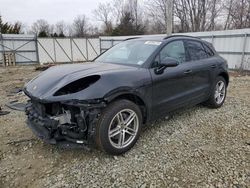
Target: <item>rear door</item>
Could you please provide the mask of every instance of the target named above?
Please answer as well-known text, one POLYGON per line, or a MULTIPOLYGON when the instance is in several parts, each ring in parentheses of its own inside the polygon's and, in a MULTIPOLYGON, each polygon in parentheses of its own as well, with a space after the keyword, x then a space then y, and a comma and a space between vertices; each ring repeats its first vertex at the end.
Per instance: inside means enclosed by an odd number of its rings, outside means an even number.
POLYGON ((184 44, 187 51, 188 56, 187 59, 187 63, 192 71, 193 78, 192 83, 192 92, 193 94, 191 98, 191 103, 198 103, 204 100, 208 97, 213 77, 213 68, 217 67, 214 63, 214 60, 211 54, 210 56, 203 44, 199 41, 189 39, 191 40, 185 40, 184 44))

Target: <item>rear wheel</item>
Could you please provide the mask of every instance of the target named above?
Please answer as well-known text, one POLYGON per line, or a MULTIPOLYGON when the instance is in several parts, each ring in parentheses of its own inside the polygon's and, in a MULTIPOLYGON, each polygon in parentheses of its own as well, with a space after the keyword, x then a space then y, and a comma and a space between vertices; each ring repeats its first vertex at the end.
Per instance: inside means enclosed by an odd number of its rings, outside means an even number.
POLYGON ((209 106, 210 107, 214 108, 218 108, 222 106, 225 100, 227 91, 227 84, 224 78, 220 76, 217 78, 213 87, 212 93, 209 99, 205 104, 209 106))
POLYGON ((133 147, 137 140, 141 131, 142 117, 140 108, 132 102, 127 100, 120 100, 112 103, 104 110, 100 118, 97 126, 96 135, 96 142, 99 147, 100 148, 108 153, 112 154, 117 155, 124 153, 133 147))

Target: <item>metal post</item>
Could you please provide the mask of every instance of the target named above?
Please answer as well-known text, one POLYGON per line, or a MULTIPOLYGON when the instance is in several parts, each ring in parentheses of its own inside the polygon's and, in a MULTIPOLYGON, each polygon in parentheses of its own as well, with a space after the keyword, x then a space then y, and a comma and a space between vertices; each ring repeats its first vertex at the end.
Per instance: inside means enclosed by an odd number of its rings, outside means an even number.
POLYGON ((91 43, 91 42, 88 38, 88 43, 93 50, 98 57, 98 53, 97 52, 91 43))
POLYGON ((212 35, 212 42, 211 42, 213 46, 214 44, 214 35, 212 35))
POLYGON ((66 52, 64 48, 62 46, 55 37, 55 41, 64 53, 71 62, 72 64, 73 61, 66 52))
MULTIPOLYGON (((16 61, 16 50, 13 49, 15 49, 15 45, 13 40, 12 43, 12 48, 11 52, 14 56, 15 62, 14 61, 14 66, 15 66, 17 62, 16 61)), ((13 65, 12 62, 11 64, 13 65)))
POLYGON ((0 34, 1 38, 0 36, 2 49, 3 65, 5 66, 5 58, 4 53, 5 53, 3 41, 3 36, 4 35, 0 34))
POLYGON ((88 40, 86 36, 86 52, 87 61, 89 61, 88 50, 88 41, 87 40, 88 40))
POLYGON ((55 62, 53 58, 52 58, 50 54, 45 48, 46 47, 42 47, 44 46, 38 41, 38 43, 40 46, 42 48, 52 61, 54 64, 55 62))
POLYGON ((99 39, 99 44, 100 50, 99 48, 100 52, 99 54, 103 53, 102 52, 102 47, 101 46, 102 42, 100 36, 99 39))
POLYGON ((54 61, 57 62, 56 57, 56 53, 55 42, 55 38, 51 38, 53 39, 53 43, 54 57, 54 61))
POLYGON ((70 38, 70 42, 71 56, 71 57, 73 63, 73 49, 72 42, 72 38, 70 38))
POLYGON ((114 39, 111 39, 111 47, 115 46, 114 45, 114 39))
POLYGON ((81 50, 72 37, 72 41, 80 53, 84 58, 87 62, 87 58, 86 58, 81 50))
POLYGON ((241 59, 240 71, 241 71, 245 68, 243 68, 244 60, 246 45, 247 39, 247 33, 245 33, 243 40, 242 52, 241 59))
POLYGON ((35 38, 35 42, 36 54, 36 58, 38 63, 40 64, 39 56, 38 47, 38 38, 36 33, 35 38))

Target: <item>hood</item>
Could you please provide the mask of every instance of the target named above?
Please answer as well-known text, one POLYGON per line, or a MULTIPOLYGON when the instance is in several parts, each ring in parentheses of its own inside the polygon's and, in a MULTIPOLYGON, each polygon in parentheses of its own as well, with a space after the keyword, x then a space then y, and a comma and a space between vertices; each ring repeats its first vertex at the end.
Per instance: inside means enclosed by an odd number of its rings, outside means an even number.
POLYGON ((107 72, 117 72, 133 70, 139 68, 128 66, 115 64, 103 63, 85 63, 81 64, 71 64, 54 66, 43 72, 26 84, 24 88, 25 93, 29 96, 43 100, 49 97, 54 95, 57 91, 68 84, 80 79, 86 77, 93 75, 101 75, 107 72))

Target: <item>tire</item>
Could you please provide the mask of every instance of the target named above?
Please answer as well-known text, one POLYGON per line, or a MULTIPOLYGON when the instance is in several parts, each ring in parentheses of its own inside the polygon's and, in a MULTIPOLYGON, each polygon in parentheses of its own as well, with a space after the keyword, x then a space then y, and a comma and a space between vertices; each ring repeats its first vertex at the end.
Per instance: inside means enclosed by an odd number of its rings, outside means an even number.
POLYGON ((218 108, 222 106, 225 100, 227 92, 227 84, 224 78, 220 76, 219 75, 216 79, 212 89, 211 95, 209 99, 204 103, 209 107, 214 108, 218 108), (223 88, 220 91, 222 92, 218 92, 218 88, 222 86, 222 85, 219 84, 223 84, 223 88), (223 94, 223 98, 222 96, 223 94))
POLYGON ((131 149, 134 145, 138 139, 141 131, 142 123, 142 114, 140 108, 134 103, 128 100, 118 100, 109 104, 104 110, 101 115, 97 124, 96 131, 96 136, 95 140, 98 147, 102 150, 110 154, 115 155, 119 155, 124 153, 131 149))

